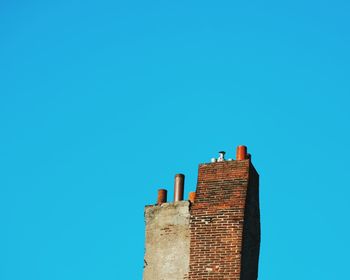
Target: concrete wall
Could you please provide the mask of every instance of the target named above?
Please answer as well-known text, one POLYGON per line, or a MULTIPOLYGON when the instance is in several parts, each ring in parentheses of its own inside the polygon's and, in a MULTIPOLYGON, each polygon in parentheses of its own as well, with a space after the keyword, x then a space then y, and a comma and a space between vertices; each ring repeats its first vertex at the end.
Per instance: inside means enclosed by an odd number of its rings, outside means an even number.
POLYGON ((173 203, 165 203, 159 206, 146 206, 145 212, 146 231, 144 269, 143 280, 182 280, 187 278, 189 267, 190 233, 189 235, 190 205, 189 201, 181 201, 173 203))

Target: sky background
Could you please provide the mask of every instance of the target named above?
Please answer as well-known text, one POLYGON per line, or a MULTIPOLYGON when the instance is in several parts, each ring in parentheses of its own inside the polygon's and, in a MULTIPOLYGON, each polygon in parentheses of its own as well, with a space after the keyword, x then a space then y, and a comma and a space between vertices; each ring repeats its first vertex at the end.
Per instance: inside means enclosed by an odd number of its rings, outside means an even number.
POLYGON ((5 280, 142 279, 144 244, 144 205, 155 203, 158 188, 168 188, 172 198, 173 178, 176 173, 186 173, 186 193, 195 190, 198 164, 209 160, 224 149, 229 157, 234 157, 236 145, 247 145, 260 176, 262 237, 259 280, 285 280, 306 279, 328 280, 347 279, 349 274, 350 226, 349 124, 350 116, 350 2, 337 0, 249 1, 107 1, 4 1, 0 3, 0 279, 5 280))

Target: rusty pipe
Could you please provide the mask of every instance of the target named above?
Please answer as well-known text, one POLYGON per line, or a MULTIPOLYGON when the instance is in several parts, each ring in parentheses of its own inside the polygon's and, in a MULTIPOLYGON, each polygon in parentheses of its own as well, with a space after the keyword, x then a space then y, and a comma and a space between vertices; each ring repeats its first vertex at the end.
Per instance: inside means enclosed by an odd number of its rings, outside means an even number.
POLYGON ((167 202, 167 190, 165 189, 160 189, 158 190, 157 205, 160 205, 167 202))
POLYGON ((178 201, 182 201, 184 196, 184 184, 185 176, 182 174, 177 174, 175 175, 174 192, 174 202, 178 201))
POLYGON ((237 147, 236 154, 236 160, 242 160, 247 159, 247 147, 242 145, 241 145, 237 147))

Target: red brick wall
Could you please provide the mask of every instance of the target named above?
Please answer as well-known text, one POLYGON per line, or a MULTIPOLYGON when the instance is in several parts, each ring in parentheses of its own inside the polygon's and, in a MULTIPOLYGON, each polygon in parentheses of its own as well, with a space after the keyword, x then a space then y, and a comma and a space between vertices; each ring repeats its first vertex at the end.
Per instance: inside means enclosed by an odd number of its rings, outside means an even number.
POLYGON ((190 229, 190 269, 188 279, 193 280, 215 280, 223 279, 240 280, 256 280, 259 254, 260 234, 258 183, 258 175, 249 160, 230 161, 199 165, 198 179, 195 203, 191 206, 190 229))

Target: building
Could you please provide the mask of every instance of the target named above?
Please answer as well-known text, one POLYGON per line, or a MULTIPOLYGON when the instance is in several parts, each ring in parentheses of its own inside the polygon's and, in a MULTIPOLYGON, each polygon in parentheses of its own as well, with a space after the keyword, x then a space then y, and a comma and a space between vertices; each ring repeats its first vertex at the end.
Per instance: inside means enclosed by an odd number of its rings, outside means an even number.
POLYGON ((195 193, 190 193, 188 201, 183 199, 184 187, 184 175, 178 173, 175 177, 174 202, 167 202, 167 191, 163 189, 158 190, 158 199, 156 205, 146 206, 145 210, 146 232, 143 280, 218 280, 222 279, 239 280, 256 280, 258 276, 258 265, 260 242, 259 180, 259 176, 255 169, 245 146, 238 146, 235 160, 224 160, 225 153, 221 151, 218 159, 212 159, 211 163, 199 164, 197 187, 195 193))

